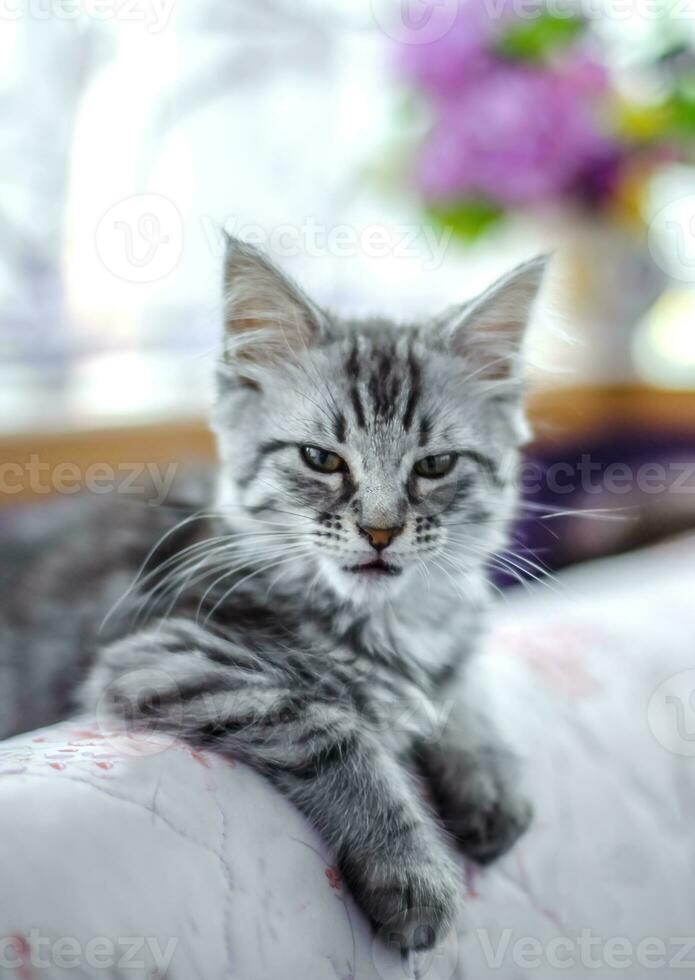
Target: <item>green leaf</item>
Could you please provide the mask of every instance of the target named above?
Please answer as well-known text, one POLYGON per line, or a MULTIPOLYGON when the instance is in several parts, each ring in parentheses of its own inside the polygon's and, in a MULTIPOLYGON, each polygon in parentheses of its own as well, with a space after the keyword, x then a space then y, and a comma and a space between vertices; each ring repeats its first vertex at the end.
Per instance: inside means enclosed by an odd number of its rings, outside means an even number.
POLYGON ((497 43, 496 48, 499 54, 509 58, 533 61, 543 60, 557 49, 568 45, 585 29, 585 21, 576 17, 562 17, 548 13, 544 13, 521 23, 516 23, 506 29, 497 43))
POLYGON ((667 104, 670 111, 673 130, 678 134, 686 138, 695 138, 695 94, 683 86, 680 91, 674 93, 667 104))
POLYGON ((429 206, 426 211, 430 218, 440 226, 450 228, 457 237, 470 242, 478 238, 503 216, 503 210, 489 202, 482 200, 466 200, 443 206, 429 206))

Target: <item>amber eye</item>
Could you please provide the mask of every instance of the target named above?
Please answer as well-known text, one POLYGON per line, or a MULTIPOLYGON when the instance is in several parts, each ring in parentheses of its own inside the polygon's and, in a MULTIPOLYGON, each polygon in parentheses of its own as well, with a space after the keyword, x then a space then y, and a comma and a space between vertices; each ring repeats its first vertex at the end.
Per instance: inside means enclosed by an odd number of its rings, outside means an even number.
POLYGON ((414 472, 420 477, 428 479, 438 479, 447 475, 452 471, 458 456, 454 453, 445 453, 441 454, 428 456, 415 463, 414 472))
POLYGON ((347 468, 343 459, 337 454, 331 451, 312 446, 301 446, 300 453, 304 462, 312 469, 324 473, 334 473, 345 470, 347 468))

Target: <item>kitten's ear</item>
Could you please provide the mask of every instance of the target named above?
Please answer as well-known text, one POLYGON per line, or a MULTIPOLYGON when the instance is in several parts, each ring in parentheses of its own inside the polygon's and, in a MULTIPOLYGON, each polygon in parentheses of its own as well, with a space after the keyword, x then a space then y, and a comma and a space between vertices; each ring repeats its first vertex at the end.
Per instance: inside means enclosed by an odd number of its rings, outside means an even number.
POLYGON ((229 236, 225 231, 226 248, 224 263, 224 324, 225 330, 223 359, 229 365, 238 369, 239 377, 248 374, 248 380, 254 384, 252 367, 286 360, 295 352, 299 352, 317 340, 320 334, 321 314, 317 307, 260 251, 247 243, 229 236))
POLYGON ((519 375, 522 365, 522 346, 527 325, 544 276, 549 257, 544 254, 520 265, 504 276, 453 316, 448 317, 448 336, 450 349, 454 354, 465 357, 478 377, 492 381, 511 379, 519 375))

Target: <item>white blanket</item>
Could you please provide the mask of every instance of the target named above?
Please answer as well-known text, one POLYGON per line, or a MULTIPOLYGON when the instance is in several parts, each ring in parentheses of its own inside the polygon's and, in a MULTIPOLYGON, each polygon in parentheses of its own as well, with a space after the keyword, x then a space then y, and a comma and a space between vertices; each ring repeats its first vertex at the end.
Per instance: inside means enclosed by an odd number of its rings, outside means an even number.
POLYGON ((242 765, 174 743, 112 734, 91 720, 62 725, 0 744, 0 975, 26 980, 36 977, 151 977, 256 980, 389 980, 405 977, 447 978, 605 977, 617 969, 629 977, 665 977, 677 968, 695 971, 695 833, 695 541, 691 539, 565 573, 557 585, 503 601, 482 664, 502 722, 527 755, 527 782, 537 810, 533 828, 504 860, 483 873, 461 861, 464 912, 457 927, 439 949, 406 962, 369 929, 332 867, 332 857, 311 826, 261 778, 242 765))

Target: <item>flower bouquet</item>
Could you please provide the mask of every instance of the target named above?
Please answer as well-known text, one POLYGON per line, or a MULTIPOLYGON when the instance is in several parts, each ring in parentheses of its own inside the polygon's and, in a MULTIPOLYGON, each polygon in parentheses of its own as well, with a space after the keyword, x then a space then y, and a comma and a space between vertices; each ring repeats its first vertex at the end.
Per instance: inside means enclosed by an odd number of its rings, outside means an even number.
POLYGON ((452 6, 432 3, 427 43, 402 35, 397 53, 399 70, 422 109, 426 124, 408 164, 408 178, 429 214, 464 238, 474 238, 509 213, 532 213, 567 207, 614 220, 640 221, 645 188, 654 171, 668 161, 690 159, 695 141, 695 64, 687 43, 681 39, 667 11, 653 22, 650 42, 616 71, 612 69, 620 54, 599 22, 539 0, 461 0, 452 16, 452 6))
MULTIPOLYGON (((508 217, 558 252, 555 302, 581 344, 572 354, 571 376, 632 383, 640 377, 635 358, 635 341, 669 328, 664 318, 675 314, 673 280, 695 282, 695 182, 689 169, 668 208, 659 204, 653 186, 666 184, 679 165, 692 163, 695 149, 695 60, 683 19, 677 18, 667 0, 649 0, 651 17, 637 17, 641 35, 637 42, 616 6, 601 18, 589 18, 567 7, 567 0, 458 0, 434 0, 415 25, 427 23, 427 34, 401 32, 397 49, 397 67, 408 88, 409 123, 404 179, 431 222, 446 226, 462 241, 477 240, 508 217), (692 202, 692 219, 682 208, 692 202)), ((651 346, 641 361, 655 361, 651 346)))

